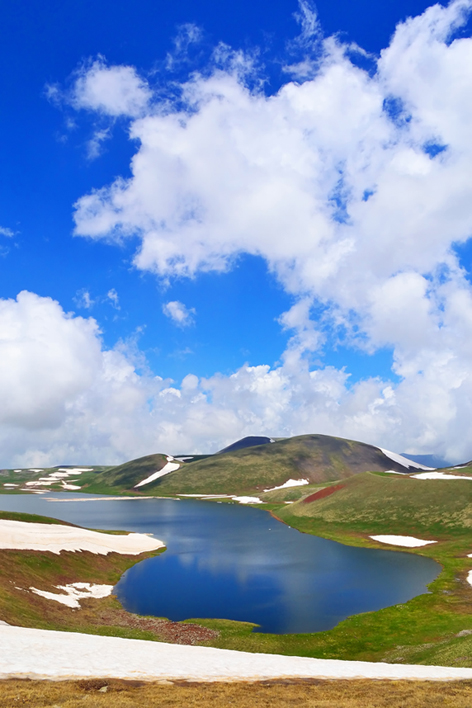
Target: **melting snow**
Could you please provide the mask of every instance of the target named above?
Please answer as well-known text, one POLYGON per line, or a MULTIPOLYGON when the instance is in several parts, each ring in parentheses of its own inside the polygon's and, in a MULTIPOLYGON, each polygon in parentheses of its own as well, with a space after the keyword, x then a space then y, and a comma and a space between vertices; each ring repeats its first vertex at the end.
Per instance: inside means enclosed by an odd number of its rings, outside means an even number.
POLYGON ((231 498, 235 501, 237 501, 242 504, 260 503, 264 503, 262 500, 257 497, 245 496, 234 496, 231 498))
POLYGON ((433 540, 423 540, 415 538, 416 537, 397 535, 379 535, 377 536, 370 536, 370 538, 376 541, 387 544, 392 545, 406 547, 420 547, 437 542, 433 540))
POLYGON ((55 593, 39 590, 33 587, 29 587, 32 592, 47 599, 53 600, 72 608, 80 608, 80 604, 79 600, 83 599, 94 598, 99 599, 111 595, 113 589, 113 585, 103 585, 77 582, 62 586, 62 585, 54 586, 58 589, 64 591, 64 593, 55 593))
POLYGON ((296 480, 292 479, 288 479, 284 484, 269 489, 265 489, 264 492, 269 492, 285 488, 301 486, 309 484, 309 481, 305 479, 296 480))
POLYGON ((421 464, 413 461, 397 453, 389 451, 383 448, 379 448, 386 456, 399 464, 407 468, 414 468, 426 470, 431 470, 435 469, 421 464))
POLYGON ((171 456, 168 456, 166 465, 158 471, 152 474, 137 484, 136 484, 134 488, 137 488, 149 483, 163 476, 168 474, 173 471, 178 470, 181 464, 171 461, 175 459, 171 456))
POLYGON ((472 669, 466 668, 414 665, 398 665, 385 663, 318 659, 303 657, 251 653, 239 651, 110 637, 7 626, 0 626, 0 679, 15 678, 45 679, 112 678, 143 680, 181 679, 201 681, 261 680, 272 678, 285 678, 352 679, 359 678, 399 680, 403 679, 444 680, 472 679, 472 669))
POLYGON ((428 480, 437 479, 445 479, 449 480, 453 479, 460 480, 472 480, 472 477, 468 476, 459 475, 447 474, 443 472, 427 472, 423 473, 419 473, 412 476, 412 478, 419 479, 424 479, 428 480))
POLYGON ((88 551, 96 554, 105 555, 112 552, 129 555, 134 555, 164 547, 162 542, 145 534, 133 533, 125 535, 116 535, 96 532, 91 530, 56 524, 44 524, 7 520, 0 520, 0 549, 10 549, 48 551, 58 554, 62 551, 88 551))

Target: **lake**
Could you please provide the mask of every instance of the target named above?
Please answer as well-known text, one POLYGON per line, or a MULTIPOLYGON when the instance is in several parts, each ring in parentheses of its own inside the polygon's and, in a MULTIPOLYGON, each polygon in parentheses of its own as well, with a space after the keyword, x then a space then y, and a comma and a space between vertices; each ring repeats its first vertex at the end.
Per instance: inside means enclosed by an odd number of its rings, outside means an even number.
POLYGON ((0 509, 42 514, 94 529, 118 529, 151 534, 165 542, 167 549, 162 555, 139 562, 125 573, 114 590, 125 608, 132 612, 178 620, 193 618, 221 618, 252 622, 259 625, 258 631, 277 633, 304 633, 330 629, 350 615, 376 610, 406 601, 427 591, 426 587, 440 572, 440 565, 431 559, 402 552, 352 547, 299 532, 277 521, 263 510, 233 504, 204 502, 193 500, 178 501, 161 499, 117 500, 107 496, 93 502, 87 494, 52 493, 47 495, 0 495, 0 509))

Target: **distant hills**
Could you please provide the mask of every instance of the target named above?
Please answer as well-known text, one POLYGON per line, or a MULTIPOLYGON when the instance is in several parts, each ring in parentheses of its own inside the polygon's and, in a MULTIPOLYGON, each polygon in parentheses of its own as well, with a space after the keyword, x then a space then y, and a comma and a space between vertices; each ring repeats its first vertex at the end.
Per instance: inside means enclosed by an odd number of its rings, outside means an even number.
POLYGON ((314 434, 275 440, 265 437, 250 436, 236 442, 213 455, 203 456, 188 455, 175 458, 161 454, 149 455, 106 470, 94 476, 93 481, 83 486, 83 491, 135 491, 138 484, 161 470, 165 474, 139 487, 139 492, 146 494, 252 494, 283 485, 289 480, 305 480, 307 484, 321 484, 344 479, 366 471, 390 471, 407 473, 421 465, 401 456, 364 443, 331 436, 314 434), (175 464, 169 465, 169 460, 180 463, 180 467, 175 470, 175 464))

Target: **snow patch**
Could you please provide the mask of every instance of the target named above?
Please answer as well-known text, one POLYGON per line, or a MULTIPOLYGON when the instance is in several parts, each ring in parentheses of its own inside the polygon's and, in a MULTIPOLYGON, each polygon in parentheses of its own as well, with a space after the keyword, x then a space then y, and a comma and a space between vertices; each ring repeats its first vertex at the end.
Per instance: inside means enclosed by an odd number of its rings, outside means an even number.
POLYGON ((449 474, 442 472, 424 472, 424 473, 413 474, 411 478, 416 479, 430 480, 435 479, 460 480, 472 480, 472 477, 468 476, 464 476, 449 474))
POLYGON ((472 679, 472 669, 421 665, 399 665, 375 662, 348 661, 254 653, 208 647, 181 645, 158 642, 17 627, 0 626, 0 679, 16 678, 47 679, 115 678, 154 681, 163 679, 205 681, 257 680, 291 678, 342 679, 382 679, 451 680, 472 679))
POLYGON ((264 503, 262 500, 257 497, 245 496, 232 496, 231 498, 235 501, 236 501, 242 504, 247 504, 264 503))
POLYGON ((383 454, 392 460, 403 466, 407 468, 414 468, 426 470, 434 470, 435 468, 428 467, 421 464, 408 459, 401 455, 397 453, 381 448, 379 448, 383 454))
POLYGON ((179 497, 192 498, 199 498, 203 499, 214 498, 232 498, 232 496, 231 495, 223 494, 179 494, 179 497))
MULTIPOLYGON (((58 498, 50 497, 45 500, 48 502, 60 503, 79 502, 85 502, 85 503, 97 501, 104 502, 111 502, 125 500, 141 501, 142 500, 153 499, 160 498, 153 496, 103 496, 101 497, 89 497, 85 498, 83 497, 58 498)), ((46 493, 44 492, 34 492, 37 493, 46 493)), ((166 499, 170 499, 167 496, 166 499)))
POLYGON ((117 535, 102 533, 90 530, 56 524, 43 524, 9 520, 0 520, 0 549, 33 550, 50 552, 58 554, 62 551, 88 551, 92 553, 103 555, 114 552, 129 555, 134 555, 164 547, 162 542, 146 534, 132 533, 125 535, 117 535))
MULTIPOLYGON (((168 474, 173 471, 179 469, 180 465, 179 463, 168 461, 164 467, 160 470, 154 473, 140 482, 133 487, 137 488, 149 483, 163 476, 168 474)), ((170 460, 175 459, 171 457, 170 460)), ((169 460, 169 457, 166 458, 169 460)))
POLYGON ((309 480, 305 479, 296 480, 292 479, 288 479, 284 484, 268 489, 264 489, 264 492, 269 492, 281 489, 293 487, 301 486, 309 484, 309 480))
POLYGON ((401 475, 402 476, 406 476, 406 473, 396 471, 392 470, 385 470, 384 473, 393 474, 401 475))
POLYGON ((430 544, 437 543, 433 540, 423 540, 413 537, 409 536, 395 535, 379 535, 377 536, 370 536, 370 538, 381 543, 398 546, 415 548, 413 547, 421 547, 430 544))
POLYGON ((467 578, 467 582, 471 585, 472 585, 472 570, 468 572, 467 578))
POLYGON ((64 593, 55 593, 39 590, 33 587, 29 587, 32 592, 47 599, 56 601, 71 608, 80 608, 80 599, 94 598, 99 599, 111 595, 113 589, 113 585, 103 585, 77 582, 62 586, 62 585, 54 586, 58 589, 64 591, 64 593))

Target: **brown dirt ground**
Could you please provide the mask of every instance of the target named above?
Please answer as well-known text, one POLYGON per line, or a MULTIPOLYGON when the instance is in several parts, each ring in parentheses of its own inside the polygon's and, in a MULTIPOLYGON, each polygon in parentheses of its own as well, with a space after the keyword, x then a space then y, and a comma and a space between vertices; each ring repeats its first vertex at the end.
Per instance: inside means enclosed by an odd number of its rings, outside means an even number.
POLYGON ((345 680, 331 681, 271 681, 255 683, 200 683, 172 682, 150 683, 113 680, 90 679, 86 680, 62 682, 18 680, 0 681, 0 708, 12 708, 16 706, 31 706, 35 708, 132 708, 136 707, 163 708, 197 708, 209 706, 213 708, 226 708, 230 706, 237 708, 325 708, 470 708, 472 704, 472 682, 441 682, 345 680))

